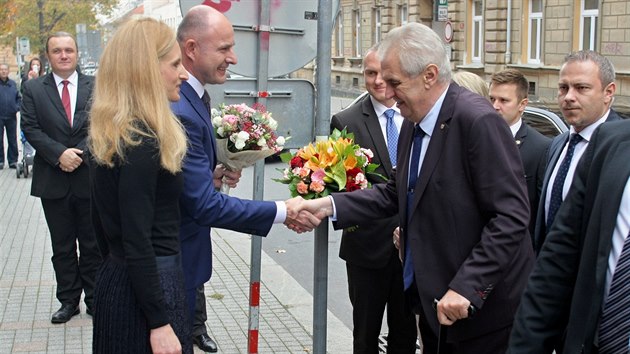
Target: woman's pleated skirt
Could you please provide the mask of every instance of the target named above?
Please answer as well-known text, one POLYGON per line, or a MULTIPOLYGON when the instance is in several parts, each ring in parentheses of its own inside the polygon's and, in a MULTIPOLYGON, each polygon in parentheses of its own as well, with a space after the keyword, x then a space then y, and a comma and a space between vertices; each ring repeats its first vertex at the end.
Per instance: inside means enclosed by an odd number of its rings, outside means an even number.
MULTIPOLYGON (((149 339, 150 330, 132 287, 124 261, 109 256, 103 263, 97 276, 94 303, 93 332, 93 354, 152 353, 149 339)), ((190 322, 188 318, 183 277, 179 254, 174 256, 156 257, 158 271, 165 300, 170 324, 182 345, 183 353, 193 353, 191 338, 190 322)))

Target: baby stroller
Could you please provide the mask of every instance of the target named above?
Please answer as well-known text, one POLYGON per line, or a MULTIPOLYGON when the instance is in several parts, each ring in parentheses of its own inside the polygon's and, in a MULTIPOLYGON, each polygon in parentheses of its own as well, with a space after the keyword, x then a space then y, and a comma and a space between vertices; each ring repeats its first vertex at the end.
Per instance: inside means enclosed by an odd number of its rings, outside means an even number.
POLYGON ((18 180, 23 174, 24 178, 28 178, 31 167, 32 169, 35 152, 35 150, 26 139, 23 132, 21 132, 20 137, 22 144, 23 148, 22 155, 22 160, 16 163, 16 173, 18 180))

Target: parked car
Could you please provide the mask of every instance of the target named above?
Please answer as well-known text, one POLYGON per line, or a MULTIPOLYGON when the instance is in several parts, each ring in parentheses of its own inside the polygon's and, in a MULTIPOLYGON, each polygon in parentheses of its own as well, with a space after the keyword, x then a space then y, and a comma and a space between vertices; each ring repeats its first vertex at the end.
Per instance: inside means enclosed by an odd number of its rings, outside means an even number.
MULTIPOLYGON (((564 132, 570 130, 568 126, 560 116, 553 112, 545 109, 534 107, 530 105, 526 107, 522 117, 525 122, 544 135, 552 138, 564 132)), ((349 106, 351 106, 362 100, 369 92, 365 91, 351 102, 349 106)))
POLYGON ((569 130, 569 128, 563 119, 555 113, 551 111, 530 106, 527 106, 522 116, 523 120, 532 127, 544 135, 552 138, 564 132, 569 130))

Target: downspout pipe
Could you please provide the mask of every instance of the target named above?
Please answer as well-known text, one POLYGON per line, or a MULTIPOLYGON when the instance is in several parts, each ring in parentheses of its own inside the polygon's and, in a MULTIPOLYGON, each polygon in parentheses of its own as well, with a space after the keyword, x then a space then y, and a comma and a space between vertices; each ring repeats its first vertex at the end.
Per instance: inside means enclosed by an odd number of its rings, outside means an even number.
POLYGON ((507 26, 506 31, 507 35, 506 42, 505 63, 506 64, 510 64, 511 62, 511 31, 512 9, 512 0, 508 0, 507 3, 507 26))

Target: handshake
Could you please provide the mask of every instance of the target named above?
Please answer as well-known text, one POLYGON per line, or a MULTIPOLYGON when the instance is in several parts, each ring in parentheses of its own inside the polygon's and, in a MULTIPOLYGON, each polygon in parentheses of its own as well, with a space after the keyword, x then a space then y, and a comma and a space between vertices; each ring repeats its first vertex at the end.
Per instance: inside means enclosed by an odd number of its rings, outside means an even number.
POLYGON ((285 201, 287 209, 287 215, 284 224, 290 229, 298 233, 308 232, 312 230, 320 224, 321 220, 328 216, 333 215, 333 208, 331 198, 327 197, 316 199, 306 200, 299 196, 285 201))

